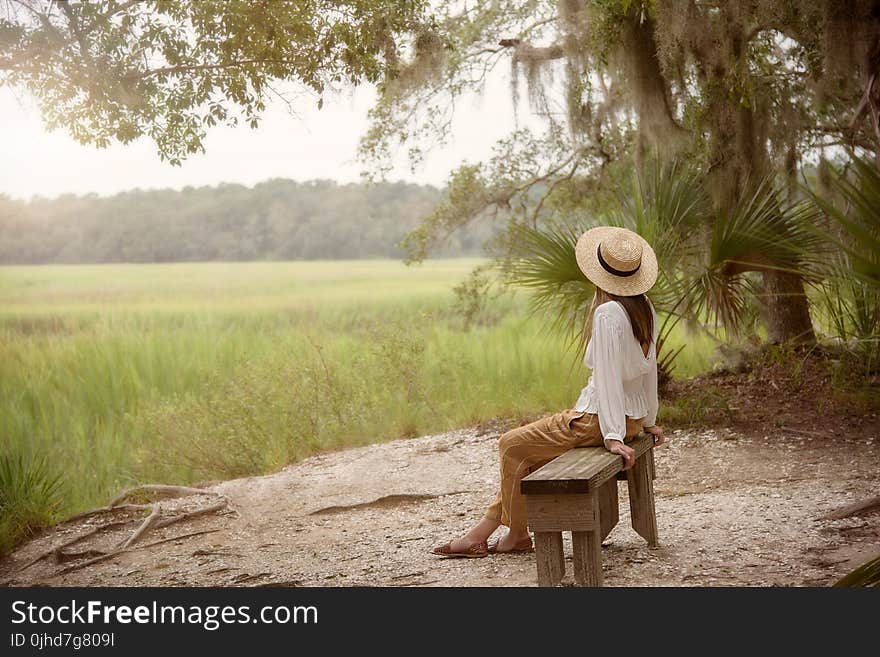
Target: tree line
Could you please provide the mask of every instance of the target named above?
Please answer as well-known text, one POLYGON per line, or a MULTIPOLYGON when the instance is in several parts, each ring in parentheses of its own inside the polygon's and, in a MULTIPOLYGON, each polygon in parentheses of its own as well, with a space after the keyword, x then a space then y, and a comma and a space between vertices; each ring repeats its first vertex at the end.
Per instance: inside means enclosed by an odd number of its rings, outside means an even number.
MULTIPOLYGON (((53 199, 35 198, 27 202, 0 196, 0 264, 212 261, 343 259, 401 257, 404 251, 396 245, 437 204, 442 192, 434 187, 407 183, 341 184, 326 179, 301 182, 277 178, 250 187, 234 184, 195 188, 127 191, 109 197, 66 195, 53 199)), ((442 256, 479 255, 491 231, 487 221, 454 233, 435 253, 442 256)))

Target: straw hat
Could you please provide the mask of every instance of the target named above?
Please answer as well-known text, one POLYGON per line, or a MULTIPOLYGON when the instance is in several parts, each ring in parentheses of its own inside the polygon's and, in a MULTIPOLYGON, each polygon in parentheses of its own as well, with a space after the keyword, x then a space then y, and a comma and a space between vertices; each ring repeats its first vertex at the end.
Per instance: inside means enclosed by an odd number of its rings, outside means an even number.
POLYGON ((602 290, 618 296, 633 296, 645 293, 654 285, 658 272, 656 255, 648 242, 636 233, 624 228, 604 226, 593 228, 585 232, 578 240, 575 251, 579 267, 589 280, 602 290))

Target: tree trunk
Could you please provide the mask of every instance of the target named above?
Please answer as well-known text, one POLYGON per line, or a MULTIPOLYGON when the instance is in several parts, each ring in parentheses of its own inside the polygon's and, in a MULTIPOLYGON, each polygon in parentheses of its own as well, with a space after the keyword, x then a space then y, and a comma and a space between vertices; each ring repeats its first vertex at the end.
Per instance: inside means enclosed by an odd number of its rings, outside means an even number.
MULTIPOLYGON (((816 340, 809 312, 809 304, 805 295, 803 279, 799 274, 774 270, 765 270, 763 274, 764 290, 768 294, 765 306, 770 312, 766 322, 768 329, 768 337, 771 343, 815 344, 816 340)), ((795 147, 791 146, 786 156, 784 168, 787 178, 789 200, 794 200, 798 192, 797 178, 799 161, 798 153, 795 147)))
MULTIPOLYGON (((740 201, 744 188, 769 169, 766 139, 758 125, 762 115, 760 108, 754 104, 746 105, 727 94, 722 94, 716 101, 716 133, 714 144, 717 160, 722 163, 716 175, 720 178, 720 201, 729 208, 740 201), (733 154, 727 152, 732 143, 733 154)), ((767 328, 769 343, 815 344, 815 339, 802 277, 796 273, 774 269, 762 269, 763 289, 762 317, 767 328)), ((728 61, 738 63, 744 58, 747 46, 742 25, 732 18, 726 27, 730 32, 730 51, 728 61)), ((796 170, 796 160, 787 163, 792 173, 796 170)), ((723 86, 723 79, 718 82, 723 86)))
POLYGON ((809 312, 809 308, 801 276, 795 273, 772 269, 763 271, 763 285, 765 300, 763 306, 765 310, 764 319, 767 326, 769 343, 815 344, 816 340, 809 312))

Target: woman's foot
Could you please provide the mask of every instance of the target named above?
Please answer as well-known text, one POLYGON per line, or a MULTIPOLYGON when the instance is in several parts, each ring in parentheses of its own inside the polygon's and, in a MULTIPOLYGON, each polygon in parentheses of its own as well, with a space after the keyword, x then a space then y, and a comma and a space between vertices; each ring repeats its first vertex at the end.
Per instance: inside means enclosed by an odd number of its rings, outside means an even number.
POLYGON ((443 545, 436 547, 431 551, 435 554, 446 557, 482 557, 488 554, 487 538, 501 525, 499 521, 484 517, 465 534, 443 545))
POLYGON ((457 557, 474 558, 483 557, 488 554, 488 547, 485 540, 475 540, 465 536, 455 539, 443 545, 433 548, 432 553, 445 557, 457 557))
POLYGON ((513 534, 509 531, 488 545, 488 552, 495 554, 509 553, 507 554, 532 552, 534 550, 531 537, 527 532, 523 534, 513 534))

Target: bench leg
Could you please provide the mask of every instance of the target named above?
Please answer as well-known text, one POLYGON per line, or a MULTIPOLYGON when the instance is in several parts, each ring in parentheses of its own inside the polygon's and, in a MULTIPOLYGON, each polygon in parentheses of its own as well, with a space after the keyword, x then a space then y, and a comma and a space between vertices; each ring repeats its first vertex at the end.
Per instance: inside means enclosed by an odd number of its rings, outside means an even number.
POLYGON ((619 513, 618 490, 616 478, 611 478, 600 487, 598 492, 599 500, 599 515, 601 531, 600 538, 603 541, 618 522, 619 518, 619 513))
POLYGON ((658 538, 653 488, 653 481, 651 475, 653 468, 653 450, 648 450, 641 458, 637 459, 635 465, 627 472, 627 476, 632 523, 633 529, 645 539, 650 546, 657 546, 658 538))
POLYGON ((535 541, 535 551, 537 567, 538 585, 543 587, 556 586, 560 583, 565 573, 562 536, 561 532, 536 531, 534 535, 535 541))
MULTIPOLYGON (((592 515, 595 521, 594 529, 589 531, 572 531, 573 557, 573 566, 575 583, 579 586, 585 586, 598 587, 602 586, 601 523, 600 509, 602 493, 591 496, 592 515)), ((616 479, 611 481, 616 487, 616 479)))
POLYGON ((574 580, 577 585, 582 586, 598 587, 602 586, 601 545, 601 540, 597 531, 572 531, 574 580))

